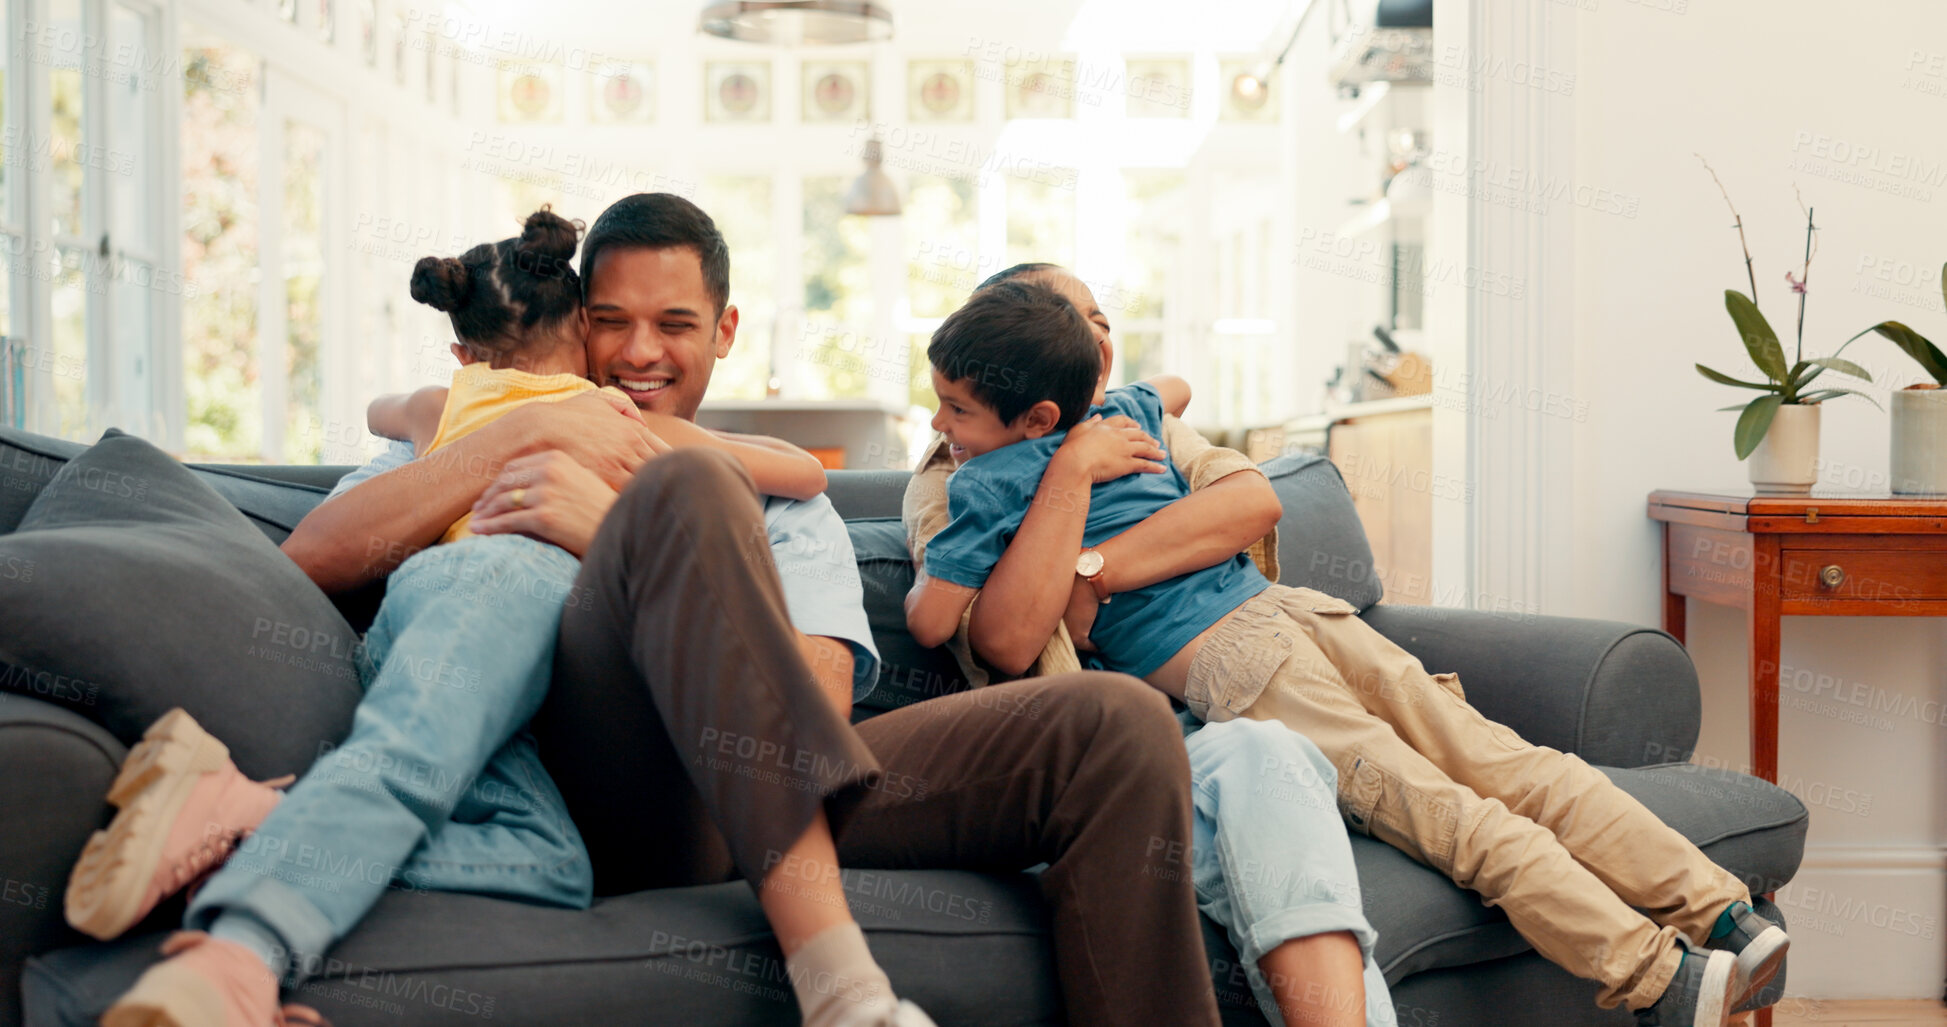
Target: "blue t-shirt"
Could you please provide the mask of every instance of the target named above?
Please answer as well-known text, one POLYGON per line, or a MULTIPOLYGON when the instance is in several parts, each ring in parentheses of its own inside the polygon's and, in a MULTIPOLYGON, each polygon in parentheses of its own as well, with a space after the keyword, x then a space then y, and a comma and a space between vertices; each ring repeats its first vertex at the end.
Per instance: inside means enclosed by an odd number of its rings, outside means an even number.
MULTIPOLYGON (((849 647, 854 659, 854 702, 870 693, 878 681, 879 658, 863 606, 863 590, 848 530, 827 497, 822 494, 807 502, 762 495, 768 540, 780 576, 788 613, 794 627, 804 634, 835 638, 849 647)), ((394 441, 374 460, 344 476, 329 495, 335 496, 368 479, 409 464, 415 458, 412 444, 394 441)))
MULTIPOLYGON (((1090 634, 1102 667, 1139 676, 1150 674, 1204 630, 1271 584, 1242 553, 1221 563, 1115 596, 1100 608, 1090 634)), ((964 587, 981 588, 1018 531, 1051 458, 1065 438, 1065 431, 1009 445, 967 460, 948 480, 949 524, 926 546, 926 574, 964 587)), ((1084 546, 1095 546, 1125 531, 1191 491, 1185 477, 1166 458, 1164 474, 1133 473, 1092 486, 1084 532, 1084 546)), ((1108 392, 1103 405, 1092 408, 1091 414, 1130 416, 1158 440, 1163 436, 1161 398, 1152 384, 1138 383, 1108 392)))

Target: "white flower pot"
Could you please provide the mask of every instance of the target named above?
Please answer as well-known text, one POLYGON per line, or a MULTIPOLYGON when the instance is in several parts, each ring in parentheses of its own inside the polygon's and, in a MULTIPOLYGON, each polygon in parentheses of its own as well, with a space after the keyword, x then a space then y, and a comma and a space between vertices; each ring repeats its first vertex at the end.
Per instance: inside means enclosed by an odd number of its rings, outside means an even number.
POLYGON ((1891 429, 1891 470, 1892 492, 1900 494, 1947 493, 1947 389, 1903 389, 1892 392, 1891 429))
POLYGON ((1787 404, 1779 407, 1766 435, 1748 459, 1748 472, 1752 486, 1761 491, 1807 491, 1817 480, 1817 460, 1819 449, 1820 405, 1787 404))

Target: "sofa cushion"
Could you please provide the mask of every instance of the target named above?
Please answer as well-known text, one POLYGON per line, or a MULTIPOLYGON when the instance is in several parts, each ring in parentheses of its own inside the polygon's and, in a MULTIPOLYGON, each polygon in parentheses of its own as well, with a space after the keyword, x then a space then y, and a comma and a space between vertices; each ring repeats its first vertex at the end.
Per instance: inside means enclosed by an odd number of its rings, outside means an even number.
POLYGON ((0 593, 0 687, 68 706, 130 745, 161 713, 181 705, 230 747, 239 769, 259 779, 306 770, 322 743, 344 735, 361 692, 355 659, 357 638, 327 598, 222 495, 151 444, 113 431, 51 476, 12 534, 0 536, 0 575, 13 573, 0 593))
MULTIPOLYGON (((1809 819, 1804 806, 1790 793, 1754 777, 1684 763, 1655 767, 1627 769, 1600 768, 1609 778, 1709 855, 1712 860, 1747 883, 1755 893, 1780 887, 1797 872, 1809 819)), ((1485 906, 1476 894, 1457 889, 1442 875, 1378 841, 1356 834, 1352 839, 1368 919, 1379 935, 1377 959, 1389 983, 1429 969, 1466 965, 1513 955, 1529 948, 1499 909, 1485 906)))
MULTIPOLYGON (((794 1027, 800 1020, 780 954, 748 884, 731 884, 652 890, 600 900, 585 913, 458 894, 389 892, 354 933, 332 950, 321 974, 289 996, 316 1008, 337 1027, 436 1023, 766 1025, 794 1027)), ((843 885, 875 955, 901 996, 913 999, 942 1023, 995 1026, 1060 1023, 1045 905, 1032 877, 1022 874, 988 875, 962 871, 846 871, 843 885)), ((65 949, 28 962, 24 998, 28 1022, 43 1025, 90 1025, 154 958, 161 936, 149 935, 112 944, 65 949)))
POLYGON ((857 703, 862 712, 889 710, 964 689, 967 684, 954 658, 945 649, 921 647, 907 631, 903 603, 915 577, 902 522, 896 516, 847 521, 847 526, 855 552, 863 588, 865 611, 882 661, 876 688, 857 703))
POLYGON ((105 825, 109 808, 102 802, 126 751, 100 727, 50 704, 0 693, 0 925, 0 1026, 13 1027, 19 1023, 17 1001, 21 964, 31 954, 87 941, 65 923, 62 898, 69 872, 90 833, 105 825))
MULTIPOLYGON (((324 498, 332 482, 349 468, 254 467, 249 465, 195 464, 186 466, 240 512, 273 543, 281 543, 304 515, 324 498)), ((15 529, 35 497, 65 464, 88 450, 88 445, 0 427, 0 535, 15 529)))
POLYGON ((1362 611, 1380 601, 1383 591, 1363 525, 1342 478, 1332 462, 1317 455, 1288 455, 1275 458, 1260 465, 1284 506, 1279 528, 1280 583, 1294 587, 1308 587, 1345 600, 1362 611))
POLYGON ((85 444, 61 440, 16 429, 0 427, 0 534, 13 531, 43 488, 65 464, 88 448, 85 444))

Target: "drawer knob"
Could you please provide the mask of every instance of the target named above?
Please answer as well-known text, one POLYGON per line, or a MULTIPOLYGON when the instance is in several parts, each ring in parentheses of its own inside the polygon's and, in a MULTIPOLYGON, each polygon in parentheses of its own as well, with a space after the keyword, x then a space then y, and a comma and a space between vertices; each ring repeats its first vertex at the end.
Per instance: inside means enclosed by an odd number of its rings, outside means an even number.
POLYGON ((1827 588, 1837 588, 1844 582, 1846 575, 1842 567, 1836 564, 1824 566, 1820 573, 1820 581, 1827 588))

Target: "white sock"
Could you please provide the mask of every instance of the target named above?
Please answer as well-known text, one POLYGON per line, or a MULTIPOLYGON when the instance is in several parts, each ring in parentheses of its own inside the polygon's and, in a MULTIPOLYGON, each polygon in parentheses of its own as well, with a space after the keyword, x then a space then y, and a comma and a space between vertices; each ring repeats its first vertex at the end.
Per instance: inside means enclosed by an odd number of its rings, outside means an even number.
POLYGON ((804 1027, 838 1027, 842 1025, 887 1022, 897 1006, 888 978, 873 958, 858 924, 847 923, 822 930, 786 960, 788 974, 801 1008, 804 1027))

